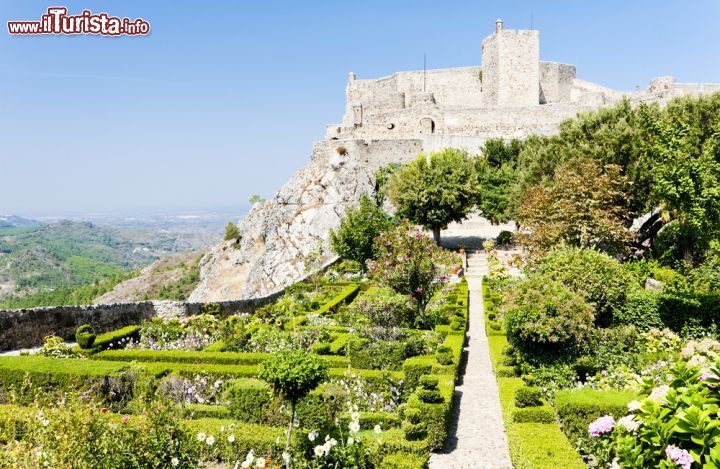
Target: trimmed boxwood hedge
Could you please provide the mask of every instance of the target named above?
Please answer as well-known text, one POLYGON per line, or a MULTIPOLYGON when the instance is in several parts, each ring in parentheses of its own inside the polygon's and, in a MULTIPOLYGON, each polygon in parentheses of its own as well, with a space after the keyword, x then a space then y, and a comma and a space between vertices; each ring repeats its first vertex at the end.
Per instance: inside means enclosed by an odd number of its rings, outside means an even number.
POLYGON ((0 358, 0 383, 4 389, 21 386, 27 375, 31 378, 33 385, 42 388, 70 388, 74 389, 96 378, 101 378, 113 376, 118 376, 130 367, 128 363, 120 363, 70 358, 64 359, 39 356, 6 356, 0 358))
POLYGON ((638 397, 632 391, 606 391, 589 388, 580 388, 578 389, 567 389, 558 391, 555 398, 555 404, 561 422, 561 426, 566 435, 574 442, 581 438, 588 437, 588 427, 591 422, 603 415, 611 415, 616 419, 628 414, 627 404, 638 397))
MULTIPOLYGON (((553 467, 573 469, 583 469, 587 467, 568 439, 556 423, 522 423, 514 421, 514 415, 519 409, 515 407, 515 392, 526 385, 519 377, 501 377, 498 369, 509 369, 515 371, 513 367, 505 367, 499 366, 503 359, 502 351, 507 347, 508 343, 505 335, 489 335, 488 339, 492 362, 495 367, 505 428, 507 436, 511 459, 515 468, 530 469, 553 467)), ((530 418, 527 413, 518 417, 521 419, 530 418)))
POLYGON ((550 423, 554 424, 556 420, 555 410, 549 406, 546 405, 542 406, 536 406, 520 408, 516 408, 512 413, 513 422, 520 423, 550 423))
POLYGON ((121 401, 131 396, 133 381, 126 380, 125 372, 130 369, 130 364, 70 358, 66 359, 37 356, 9 356, 0 358, 0 393, 15 390, 18 401, 22 403, 29 403, 38 397, 34 392, 39 391, 49 399, 53 399, 55 393, 94 389, 94 394, 109 405, 116 401, 121 401), (28 380, 33 386, 27 388, 28 380))
POLYGON ((92 352, 99 352, 104 350, 124 347, 131 340, 139 341, 140 336, 141 326, 136 325, 132 325, 117 330, 102 334, 97 335, 93 345, 92 352))
MULTIPOLYGON (((98 353, 93 356, 94 359, 117 361, 162 362, 204 364, 245 365, 256 365, 271 357, 268 353, 211 352, 205 351, 194 352, 169 350, 165 351, 145 350, 111 350, 98 353)), ((329 362, 331 367, 343 367, 348 365, 348 360, 343 357, 325 356, 322 358, 329 362)))
POLYGON ((329 312, 333 312, 342 304, 348 303, 353 300, 360 290, 361 284, 350 284, 340 293, 312 313, 322 315, 329 312))

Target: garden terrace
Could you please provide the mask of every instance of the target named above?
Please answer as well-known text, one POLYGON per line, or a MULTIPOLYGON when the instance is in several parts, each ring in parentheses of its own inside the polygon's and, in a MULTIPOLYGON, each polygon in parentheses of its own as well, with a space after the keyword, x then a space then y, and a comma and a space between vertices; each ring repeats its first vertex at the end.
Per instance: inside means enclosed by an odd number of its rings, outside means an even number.
POLYGON ((8 403, 0 407, 0 444, 7 443, 7 438, 23 441, 23 427, 37 423, 34 416, 41 409, 51 418, 62 420, 70 405, 57 405, 60 396, 79 396, 108 410, 102 419, 140 425, 149 418, 139 410, 156 399, 169 399, 183 417, 180 426, 196 435, 213 436, 213 444, 193 440, 191 452, 199 452, 204 461, 241 461, 249 450, 279 459, 288 411, 266 382, 258 379, 262 364, 295 339, 305 350, 314 351, 329 365, 328 380, 299 402, 296 413, 301 429, 293 436, 293 447, 300 452, 307 451, 309 432, 335 421, 346 427, 358 422, 357 438, 366 438, 376 467, 423 467, 431 450, 440 446, 446 437, 468 317, 468 286, 462 281, 437 292, 429 307, 435 321, 427 329, 416 329, 412 323, 386 329, 358 315, 354 302, 384 298, 375 286, 360 283, 300 285, 277 301, 259 308, 252 314, 226 316, 207 314, 171 321, 149 320, 95 336, 87 348, 64 349, 58 344, 50 356, 0 356, 0 394, 8 403), (352 402, 356 410, 348 409, 346 403, 352 402))
POLYGON ((622 263, 597 251, 566 248, 552 251, 539 258, 523 277, 511 278, 500 265, 491 270, 484 284, 485 319, 493 364, 498 384, 511 456, 515 467, 582 467, 589 466, 660 467, 713 467, 720 441, 712 429, 719 418, 716 403, 720 397, 720 358, 718 292, 707 287, 716 274, 702 267, 682 273, 645 261, 622 263), (665 287, 659 291, 642 288, 652 275, 665 279, 665 287))

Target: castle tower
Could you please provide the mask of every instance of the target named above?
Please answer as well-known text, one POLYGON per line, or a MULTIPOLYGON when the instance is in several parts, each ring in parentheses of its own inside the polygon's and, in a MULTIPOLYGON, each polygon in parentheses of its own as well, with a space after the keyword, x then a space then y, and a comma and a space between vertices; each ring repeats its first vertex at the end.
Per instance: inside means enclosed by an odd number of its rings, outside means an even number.
POLYGON ((492 106, 530 106, 539 104, 540 76, 539 47, 539 33, 535 30, 510 30, 504 29, 502 20, 497 19, 495 33, 482 40, 482 85, 485 104, 492 106))

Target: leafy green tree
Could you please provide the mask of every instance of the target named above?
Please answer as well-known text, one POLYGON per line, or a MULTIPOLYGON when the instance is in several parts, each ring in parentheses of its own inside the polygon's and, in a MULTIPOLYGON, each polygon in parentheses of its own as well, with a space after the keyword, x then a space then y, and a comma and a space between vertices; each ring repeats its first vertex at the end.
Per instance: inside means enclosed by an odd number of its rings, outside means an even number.
POLYGON ((626 227, 628 216, 626 203, 627 193, 627 181, 621 173, 620 167, 616 165, 601 167, 597 161, 585 158, 572 160, 558 168, 553 179, 528 188, 523 195, 520 205, 516 211, 516 218, 522 228, 518 237, 521 242, 537 253, 541 253, 552 248, 563 246, 571 246, 583 248, 601 249, 614 253, 624 253, 631 238, 631 233, 626 227))
MULTIPOLYGON (((310 354, 303 350, 282 350, 275 353, 260 365, 258 377, 269 383, 275 393, 290 404, 291 416, 287 432, 286 449, 289 453, 292 430, 296 415, 296 404, 329 377, 329 364, 318 356, 314 354, 310 354)), ((288 462, 286 467, 290 467, 288 462)))
POLYGON ((475 165, 481 190, 478 195, 477 205, 484 217, 494 223, 503 223, 509 221, 512 216, 513 199, 512 186, 517 182, 517 175, 516 168, 518 156, 522 148, 522 141, 515 139, 506 142, 502 139, 490 139, 484 145, 481 156, 475 159, 475 165))
POLYGON ((378 206, 382 207, 386 199, 388 186, 392 176, 394 174, 401 168, 401 165, 396 163, 391 163, 380 168, 375 174, 375 201, 378 206))
POLYGON ((630 274, 619 261, 603 253, 590 249, 565 248, 550 251, 535 268, 535 274, 542 275, 545 279, 559 282, 572 291, 580 295, 590 304, 594 306, 594 312, 596 320, 600 325, 608 325, 614 313, 618 311, 623 307, 628 292, 637 284, 630 274))
POLYGON ((237 240, 240 236, 239 230, 236 224, 230 221, 229 221, 225 227, 225 231, 224 240, 228 241, 231 240, 237 240))
POLYGON ((404 166, 391 179, 387 195, 397 209, 397 215, 432 230, 435 242, 440 245, 440 230, 453 221, 458 222, 463 220, 476 203, 479 186, 473 161, 464 150, 446 149, 440 152, 432 152, 429 156, 421 155, 414 161, 404 166))
POLYGON ((365 260, 375 258, 375 252, 373 241, 379 234, 392 226, 391 220, 367 195, 363 195, 358 208, 348 210, 337 231, 332 230, 330 234, 330 243, 332 250, 344 259, 355 261, 361 264, 363 272, 365 268, 365 260))
MULTIPOLYGON (((522 195, 528 188, 555 178, 556 170, 572 160, 583 159, 596 161, 602 167, 606 165, 617 165, 633 189, 627 196, 625 203, 630 214, 638 215, 647 211, 652 176, 642 144, 643 137, 642 120, 638 110, 626 100, 615 106, 586 113, 563 122, 557 135, 542 137, 532 136, 524 141, 517 158, 517 170, 515 182, 511 185, 510 210, 516 209, 520 202, 522 195)), ((648 111, 654 113, 659 112, 657 108, 653 108, 648 111)))
POLYGON ((696 245, 707 233, 717 232, 720 226, 720 92, 711 96, 695 98, 689 97, 672 100, 660 114, 653 108, 646 106, 640 108, 646 132, 643 141, 643 147, 651 164, 653 179, 651 194, 652 201, 665 209, 672 219, 677 219, 681 234, 680 247, 684 261, 691 265, 695 263, 696 245))

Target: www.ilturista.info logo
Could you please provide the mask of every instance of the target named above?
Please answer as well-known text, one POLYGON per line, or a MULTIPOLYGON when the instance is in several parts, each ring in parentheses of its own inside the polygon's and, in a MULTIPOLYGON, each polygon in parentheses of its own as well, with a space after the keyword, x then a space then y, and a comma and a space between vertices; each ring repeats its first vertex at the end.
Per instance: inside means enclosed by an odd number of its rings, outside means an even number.
POLYGON ((150 31, 150 24, 141 18, 133 20, 111 16, 105 13, 94 14, 89 10, 85 10, 79 15, 67 16, 67 7, 50 7, 42 16, 40 21, 7 21, 9 33, 15 35, 50 34, 66 34, 70 35, 81 34, 88 34, 112 36, 129 35, 148 35, 150 31))

